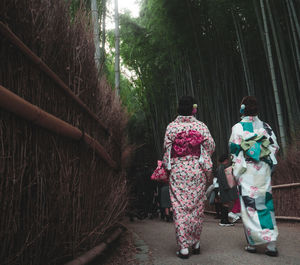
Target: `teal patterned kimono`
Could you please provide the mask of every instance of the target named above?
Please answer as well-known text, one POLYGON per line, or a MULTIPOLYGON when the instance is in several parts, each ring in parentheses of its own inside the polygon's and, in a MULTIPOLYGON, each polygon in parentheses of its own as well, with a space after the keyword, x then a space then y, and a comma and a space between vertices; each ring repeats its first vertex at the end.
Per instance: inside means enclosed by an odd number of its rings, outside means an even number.
POLYGON ((276 241, 278 235, 278 231, 276 223, 272 196, 271 179, 271 173, 273 168, 277 163, 275 155, 279 148, 275 135, 269 125, 263 122, 256 116, 246 116, 238 123, 233 126, 231 136, 229 142, 231 152, 233 156, 233 172, 239 187, 241 207, 242 218, 248 243, 251 245, 258 245, 268 243, 272 241, 276 241))

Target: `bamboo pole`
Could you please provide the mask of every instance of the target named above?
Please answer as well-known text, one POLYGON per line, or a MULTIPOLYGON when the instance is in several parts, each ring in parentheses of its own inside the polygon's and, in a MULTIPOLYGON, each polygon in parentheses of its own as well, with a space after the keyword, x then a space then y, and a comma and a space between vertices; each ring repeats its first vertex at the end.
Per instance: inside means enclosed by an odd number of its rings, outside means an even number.
MULTIPOLYGON (((296 221, 300 221, 300 217, 292 216, 276 216, 274 217, 278 220, 296 221)), ((204 213, 213 214, 217 214, 216 212, 212 211, 204 211, 204 213)))
POLYGON ((291 183, 287 184, 283 184, 277 185, 272 186, 272 189, 279 189, 283 188, 296 187, 300 187, 300 183, 291 183))
POLYGON ((70 138, 74 140, 82 140, 90 147, 95 150, 108 165, 113 168, 117 168, 116 162, 112 160, 102 145, 89 135, 83 132, 79 129, 68 123, 44 111, 38 107, 30 103, 12 92, 4 87, 0 85, 0 106, 4 109, 17 115, 41 127, 49 130, 57 134, 70 138))
POLYGON ((118 4, 118 0, 113 1, 115 2, 115 87, 117 95, 121 96, 120 95, 120 42, 119 23, 119 17, 118 4))
MULTIPOLYGON (((294 187, 300 187, 300 183, 287 183, 289 184, 284 184, 276 185, 272 186, 272 189, 280 189, 294 187)), ((283 220, 300 221, 300 217, 283 216, 275 216, 275 218, 279 220, 283 220)), ((206 210, 203 212, 210 214, 216 214, 216 212, 207 210, 206 210)))
POLYGON ((94 53, 95 59, 95 63, 99 72, 100 69, 100 59, 101 61, 100 54, 100 49, 99 28, 99 16, 98 12, 97 1, 95 0, 91 0, 91 11, 92 15, 94 40, 95 50, 95 55, 94 53))
POLYGON ((244 75, 247 87, 248 95, 254 95, 253 87, 252 83, 250 79, 249 67, 248 65, 247 58, 244 45, 244 41, 242 35, 243 34, 241 31, 239 22, 237 22, 236 16, 234 11, 232 8, 231 13, 232 15, 235 28, 235 30, 238 42, 240 49, 240 54, 241 56, 244 73, 244 75))
POLYGON ((117 228, 112 234, 105 242, 103 242, 99 245, 93 248, 81 256, 65 264, 66 265, 81 265, 86 264, 93 260, 93 259, 99 255, 106 249, 108 245, 118 238, 123 231, 121 228, 117 228))
POLYGON ((105 47, 106 39, 106 22, 105 24, 106 16, 106 0, 102 0, 103 5, 102 16, 102 30, 101 35, 102 33, 102 38, 101 42, 102 42, 101 46, 102 46, 100 50, 100 70, 101 72, 106 59, 105 47))
MULTIPOLYGON (((275 216, 276 219, 281 220, 285 220, 296 221, 300 221, 300 217, 284 216, 275 216)), ((214 214, 215 216, 216 212, 212 211, 209 211, 205 210, 204 212, 210 214, 214 214)))
POLYGON ((281 142, 281 143, 284 155, 286 151, 286 143, 285 126, 283 121, 283 117, 282 113, 280 100, 279 95, 276 78, 272 52, 271 44, 270 40, 269 33, 266 16, 265 12, 264 1, 260 0, 261 10, 262 16, 263 18, 264 34, 267 50, 267 56, 269 65, 269 69, 272 83, 276 109, 277 113, 277 117, 278 123, 281 142))
POLYGON ((300 27, 298 18, 295 11, 295 7, 294 6, 293 1, 288 1, 288 3, 290 6, 292 13, 294 21, 297 31, 296 30, 299 40, 300 38, 300 27))
POLYGON ((69 87, 58 77, 56 73, 55 73, 43 62, 41 58, 40 58, 32 51, 11 31, 9 27, 2 22, 0 20, 0 32, 8 39, 17 47, 21 50, 24 55, 26 56, 35 64, 47 75, 68 95, 85 111, 94 119, 95 119, 108 135, 110 135, 109 131, 99 118, 89 109, 81 99, 77 97, 69 87))
MULTIPOLYGON (((297 37, 296 31, 294 23, 292 16, 291 5, 290 7, 289 0, 286 0, 287 9, 288 11, 288 15, 291 27, 292 37, 293 35, 294 48, 296 55, 294 59, 294 60, 296 63, 296 73, 297 81, 299 77, 298 76, 300 68, 300 60, 299 43, 297 37), (297 68, 298 65, 298 70, 297 68)), ((300 83, 299 81, 298 84, 300 83)))
POLYGON ((296 217, 286 216, 276 216, 275 218, 279 220, 289 220, 300 221, 300 217, 296 217))
POLYGON ((279 39, 276 31, 273 17, 271 8, 268 0, 266 0, 266 4, 267 10, 269 17, 270 24, 276 52, 282 83, 283 90, 285 98, 286 106, 288 114, 289 126, 290 131, 295 132, 292 112, 293 112, 291 107, 292 105, 290 99, 287 79, 286 76, 285 70, 283 65, 282 52, 280 48, 279 39))

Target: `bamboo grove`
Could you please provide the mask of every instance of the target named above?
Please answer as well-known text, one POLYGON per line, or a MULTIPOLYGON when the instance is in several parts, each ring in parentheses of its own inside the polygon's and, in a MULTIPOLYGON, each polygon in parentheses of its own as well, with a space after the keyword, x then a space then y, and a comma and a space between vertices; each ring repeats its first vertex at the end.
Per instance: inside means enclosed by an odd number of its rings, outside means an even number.
POLYGON ((263 0, 243 1, 203 0, 172 0, 167 1, 151 0, 143 0, 141 6, 140 18, 134 19, 127 15, 121 16, 121 55, 126 65, 137 74, 136 88, 145 113, 149 135, 155 148, 154 159, 160 156, 164 131, 168 122, 172 120, 176 114, 176 104, 179 97, 186 94, 194 96, 199 106, 198 118, 207 124, 217 143, 217 154, 225 152, 232 125, 239 120, 239 104, 244 95, 256 95, 260 105, 260 117, 269 122, 275 130, 283 149, 294 139, 299 125, 300 67, 299 47, 300 35, 299 20, 300 0, 279 0, 275 1, 263 0))
MULTIPOLYGON (((175 118, 178 98, 183 95, 193 95, 198 105, 197 118, 205 122, 208 126, 216 142, 215 162, 217 156, 227 151, 227 145, 232 125, 239 121, 239 110, 241 99, 246 95, 256 95, 260 106, 260 117, 273 126, 281 146, 281 153, 278 165, 272 180, 273 185, 285 183, 294 183, 300 181, 299 167, 300 163, 299 114, 300 78, 299 43, 300 39, 299 22, 300 0, 252 0, 232 1, 214 0, 142 0, 140 18, 134 19, 125 14, 121 18, 121 55, 125 64, 134 71, 137 77, 133 80, 135 84, 135 92, 144 115, 144 122, 141 114, 132 116, 131 120, 140 125, 138 130, 130 133, 136 136, 134 140, 138 141, 141 130, 145 133, 145 143, 138 156, 143 163, 153 163, 162 156, 162 143, 166 125, 175 118)), ((275 205, 278 216, 299 216, 300 205, 298 188, 274 190, 275 205)))
MULTIPOLYGON (((166 125, 176 116, 178 97, 188 94, 194 96, 199 108, 197 117, 208 125, 217 145, 217 155, 226 151, 231 126, 239 120, 239 105, 242 97, 249 94, 257 97, 260 104, 260 117, 273 127, 286 153, 280 160, 274 184, 299 182, 300 147, 299 130, 300 104, 300 49, 299 0, 141 0, 140 18, 133 18, 128 14, 120 16, 120 50, 122 64, 135 73, 130 82, 121 76, 120 85, 121 102, 108 83, 114 87, 113 66, 114 52, 105 54, 105 41, 113 43, 113 34, 106 34, 105 23, 107 0, 97 0, 98 18, 102 26, 99 31, 100 47, 100 79, 95 63, 95 49, 90 12, 91 0, 1 0, 0 5, 0 21, 16 34, 18 38, 51 69, 80 101, 84 102, 95 116, 96 120, 85 112, 68 96, 60 90, 54 80, 41 71, 41 62, 33 63, 0 32, 0 85, 32 104, 87 134, 100 143, 117 165, 117 169, 112 168, 92 150, 85 145, 85 139, 70 140, 43 129, 1 108, 0 113, 0 204, 2 212, 0 218, 1 264, 61 264, 91 248, 104 238, 124 213, 127 203, 128 189, 125 177, 126 165, 131 149, 127 142, 127 133, 137 149, 130 174, 134 175, 138 169, 155 163, 162 154, 162 143, 166 125), (121 104, 125 105, 130 116, 128 124, 126 112, 121 104), (101 120, 105 127, 100 126, 97 119, 101 120)), ((289 202, 300 201, 298 189, 293 188, 288 192, 275 190, 279 199, 275 203, 281 216, 299 212, 300 204, 289 202)))

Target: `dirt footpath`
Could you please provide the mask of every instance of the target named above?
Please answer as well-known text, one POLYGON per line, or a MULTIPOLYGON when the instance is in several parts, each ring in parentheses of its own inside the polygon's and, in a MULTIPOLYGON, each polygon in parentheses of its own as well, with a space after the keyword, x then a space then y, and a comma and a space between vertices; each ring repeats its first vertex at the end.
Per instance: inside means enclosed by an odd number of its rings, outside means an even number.
POLYGON ((260 247, 257 254, 252 254, 243 250, 245 245, 245 240, 243 227, 241 222, 232 227, 220 227, 217 221, 210 216, 206 216, 204 223, 201 239, 201 255, 193 255, 187 260, 183 260, 176 257, 175 253, 177 249, 175 239, 174 224, 165 222, 158 219, 152 220, 146 220, 124 223, 133 234, 138 252, 135 257, 137 264, 172 265, 183 264, 228 265, 235 264, 256 265, 279 264, 277 265, 294 264, 292 265, 300 264, 300 223, 278 223, 279 231, 278 245, 279 257, 270 257, 264 254, 264 248, 260 247))

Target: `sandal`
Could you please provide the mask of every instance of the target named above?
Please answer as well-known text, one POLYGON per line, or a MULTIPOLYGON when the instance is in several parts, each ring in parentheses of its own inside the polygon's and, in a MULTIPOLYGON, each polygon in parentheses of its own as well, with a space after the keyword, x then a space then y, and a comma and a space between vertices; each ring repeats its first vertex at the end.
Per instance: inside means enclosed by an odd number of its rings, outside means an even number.
POLYGON ((187 255, 181 253, 180 251, 177 251, 176 254, 179 258, 184 259, 188 259, 189 258, 189 254, 185 254, 187 255))
POLYGON ((245 248, 246 251, 250 253, 256 253, 257 252, 255 247, 250 245, 247 245, 245 248))
POLYGON ((192 254, 196 255, 200 254, 200 245, 198 248, 194 248, 193 246, 192 250, 192 254))
POLYGON ((273 257, 277 257, 278 255, 278 250, 277 249, 273 250, 275 251, 267 249, 265 252, 266 255, 273 257))

